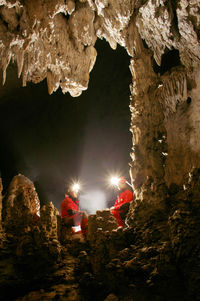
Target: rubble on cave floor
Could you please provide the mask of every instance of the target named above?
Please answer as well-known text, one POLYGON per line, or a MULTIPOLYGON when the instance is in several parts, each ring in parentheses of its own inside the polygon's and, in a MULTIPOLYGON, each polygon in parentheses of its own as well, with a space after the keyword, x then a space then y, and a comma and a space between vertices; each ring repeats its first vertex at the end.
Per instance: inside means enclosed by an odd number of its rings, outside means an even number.
POLYGON ((48 281, 50 285, 46 284, 42 289, 34 290, 35 291, 30 290, 28 294, 15 300, 19 301, 25 301, 59 300, 63 300, 76 301, 80 300, 80 297, 78 288, 78 284, 74 276, 74 267, 77 262, 77 258, 73 256, 69 255, 66 249, 63 248, 63 254, 61 262, 56 266, 54 271, 49 277, 48 281))
MULTIPOLYGON (((138 201, 132 203, 127 220, 129 227, 123 228, 118 228, 115 220, 108 210, 97 211, 94 215, 89 216, 89 220, 87 236, 83 239, 80 234, 72 235, 70 229, 63 230, 61 226, 61 220, 52 204, 47 204, 42 210, 40 223, 33 223, 29 217, 29 209, 23 211, 22 215, 29 223, 25 228, 20 221, 19 229, 15 220, 15 227, 6 228, 7 224, 2 222, 0 253, 0 276, 1 300, 31 301, 35 300, 98 301, 152 301, 179 300, 184 301, 199 300, 199 282, 200 268, 199 264, 200 248, 199 244, 200 234, 200 223, 199 219, 200 205, 198 194, 198 189, 200 181, 200 172, 196 170, 186 190, 176 185, 171 185, 165 198, 159 202, 138 201)), ((31 183, 25 179, 24 184, 11 190, 12 194, 12 206, 16 207, 16 212, 20 212, 20 208, 28 204, 29 194, 23 193, 26 189, 26 185, 31 183), (21 195, 19 203, 18 194, 19 190, 21 195)), ((4 201, 8 200, 6 212, 9 212, 9 188, 4 201)))

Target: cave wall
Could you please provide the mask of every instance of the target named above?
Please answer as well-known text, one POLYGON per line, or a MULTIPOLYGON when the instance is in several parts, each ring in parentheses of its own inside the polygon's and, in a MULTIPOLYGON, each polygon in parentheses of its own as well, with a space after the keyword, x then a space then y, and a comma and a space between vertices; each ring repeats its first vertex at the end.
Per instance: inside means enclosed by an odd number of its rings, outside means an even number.
POLYGON ((131 87, 131 111, 132 117, 131 130, 133 134, 133 146, 131 168, 132 181, 139 197, 148 186, 153 190, 164 181, 169 187, 172 182, 181 185, 188 181, 189 175, 194 168, 199 166, 199 116, 198 112, 199 96, 198 90, 200 49, 199 38, 200 22, 198 1, 176 0, 178 1, 152 0, 141 1, 87 0, 75 1, 71 0, 37 1, 1 1, 0 3, 0 20, 1 60, 0 64, 3 74, 3 81, 6 81, 6 69, 10 61, 17 61, 18 75, 22 77, 22 84, 26 85, 27 81, 39 82, 46 78, 50 95, 60 87, 64 93, 68 92, 73 96, 79 96, 88 86, 89 74, 94 65, 96 58, 95 42, 97 38, 105 38, 114 50, 119 45, 125 47, 130 58, 130 67, 133 79, 131 87))
MULTIPOLYGON (((131 129, 133 133, 133 147, 131 171, 134 187, 142 198, 141 188, 143 184, 143 193, 148 186, 150 193, 158 189, 165 182, 168 187, 173 183, 182 185, 188 181, 192 170, 199 165, 199 139, 197 138, 199 130, 199 119, 198 108, 199 98, 197 94, 199 77, 199 16, 199 4, 194 1, 145 1, 135 17, 136 26, 134 30, 139 32, 139 36, 134 33, 135 45, 135 53, 131 62, 131 70, 133 77, 133 84, 131 88, 132 100, 131 99, 132 122, 131 129)), ((163 194, 167 193, 163 189, 163 194)))
POLYGON ((167 131, 168 156, 166 160, 166 179, 168 183, 173 182, 180 184, 184 183, 190 176, 191 171, 196 167, 199 167, 200 158, 199 153, 200 148, 198 135, 199 131, 199 94, 197 93, 199 84, 199 67, 197 66, 192 73, 183 73, 182 83, 179 82, 178 85, 183 91, 183 97, 177 97, 176 104, 175 112, 171 113, 167 116, 165 120, 165 124, 167 131))

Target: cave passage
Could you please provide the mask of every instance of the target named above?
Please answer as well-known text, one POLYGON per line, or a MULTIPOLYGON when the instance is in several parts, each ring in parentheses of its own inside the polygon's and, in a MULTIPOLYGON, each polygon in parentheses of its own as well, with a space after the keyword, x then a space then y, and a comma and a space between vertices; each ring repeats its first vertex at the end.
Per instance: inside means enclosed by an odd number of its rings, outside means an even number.
POLYGON ((59 210, 59 205, 64 196, 67 183, 73 180, 80 179, 83 185, 82 198, 82 207, 92 212, 98 209, 112 205, 114 201, 115 191, 108 188, 105 182, 108 174, 117 171, 126 177, 128 176, 131 143, 129 101, 129 85, 131 81, 131 75, 129 69, 130 58, 122 47, 118 46, 117 50, 113 51, 105 41, 97 40, 96 47, 98 54, 95 66, 90 76, 89 89, 77 98, 73 98, 68 94, 64 95, 60 90, 50 96, 47 89, 46 80, 36 85, 31 83, 22 89, 21 80, 17 79, 16 66, 12 65, 8 68, 6 85, 0 89, 0 133, 1 137, 0 156, 0 166, 5 191, 12 177, 19 173, 24 174, 34 182, 42 205, 51 200, 59 210))

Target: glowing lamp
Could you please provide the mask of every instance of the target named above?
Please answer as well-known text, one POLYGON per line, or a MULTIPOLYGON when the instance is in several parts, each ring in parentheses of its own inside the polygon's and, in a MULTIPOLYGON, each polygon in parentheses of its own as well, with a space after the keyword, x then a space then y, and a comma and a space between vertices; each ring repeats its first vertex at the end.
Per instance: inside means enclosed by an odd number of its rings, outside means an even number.
POLYGON ((77 193, 79 192, 80 188, 80 184, 78 183, 74 183, 72 187, 72 190, 77 193))
POLYGON ((120 180, 120 178, 116 177, 112 177, 110 180, 111 184, 114 185, 118 185, 118 184, 120 180))

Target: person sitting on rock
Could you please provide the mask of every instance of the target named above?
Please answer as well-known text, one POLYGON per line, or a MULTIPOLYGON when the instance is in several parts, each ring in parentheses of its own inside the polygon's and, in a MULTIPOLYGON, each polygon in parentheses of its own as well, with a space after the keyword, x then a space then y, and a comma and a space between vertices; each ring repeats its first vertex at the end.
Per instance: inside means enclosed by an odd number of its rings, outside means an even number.
POLYGON ((68 227, 80 226, 82 234, 85 236, 86 234, 88 222, 88 216, 86 212, 84 211, 80 211, 79 207, 78 190, 75 185, 72 187, 70 187, 65 195, 65 199, 61 202, 60 206, 61 212, 61 217, 65 225, 70 226, 68 227))
POLYGON ((117 184, 117 185, 120 192, 113 207, 110 208, 110 210, 113 215, 116 219, 118 224, 118 227, 124 227, 125 223, 125 219, 129 209, 130 203, 133 199, 134 201, 134 195, 127 184, 127 182, 125 178, 123 177, 122 176, 117 184))

